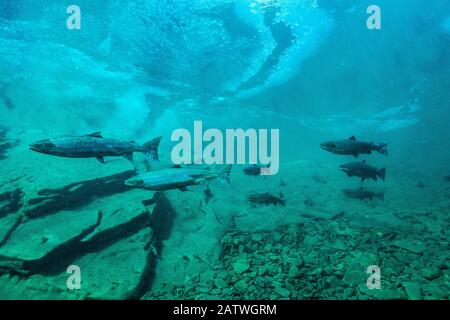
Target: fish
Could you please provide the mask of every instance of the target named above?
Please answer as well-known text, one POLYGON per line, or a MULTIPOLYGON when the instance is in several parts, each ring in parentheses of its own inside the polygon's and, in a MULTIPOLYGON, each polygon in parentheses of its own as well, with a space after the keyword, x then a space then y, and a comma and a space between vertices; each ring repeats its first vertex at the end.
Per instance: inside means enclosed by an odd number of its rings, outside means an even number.
POLYGON ((379 199, 384 201, 384 192, 380 192, 378 193, 370 191, 365 190, 361 187, 362 188, 352 189, 346 189, 342 190, 343 194, 347 197, 361 200, 365 200, 367 199, 371 200, 375 199, 379 199))
POLYGON ((255 164, 251 164, 253 165, 249 165, 243 168, 243 171, 245 175, 253 176, 257 176, 261 175, 261 171, 266 168, 268 168, 268 166, 262 166, 255 164))
POLYGON ((271 205, 278 205, 285 206, 285 201, 283 197, 282 193, 280 193, 280 197, 275 196, 269 193, 270 192, 265 192, 263 193, 254 193, 247 196, 247 200, 252 203, 254 204, 271 205))
POLYGON ((208 184, 206 188, 204 191, 204 199, 206 204, 208 204, 209 201, 214 195, 211 190, 208 184))
POLYGON ((345 140, 326 141, 320 144, 321 148, 325 150, 334 154, 345 155, 352 155, 357 158, 359 154, 371 154, 374 150, 384 155, 388 155, 387 147, 387 143, 380 143, 376 144, 371 142, 365 142, 357 140, 355 136, 353 136, 345 140))
POLYGON ((356 176, 361 178, 361 181, 364 181, 366 179, 372 179, 376 181, 380 178, 384 181, 385 180, 386 168, 378 169, 367 164, 365 160, 361 162, 353 162, 341 165, 339 166, 340 170, 346 173, 350 177, 356 176))
POLYGON ((41 140, 34 143, 30 144, 30 149, 37 152, 55 156, 73 158, 95 158, 100 162, 104 164, 104 157, 109 157, 122 156, 133 162, 133 153, 138 152, 145 153, 149 159, 159 160, 158 151, 159 144, 162 137, 158 137, 151 140, 143 145, 139 145, 132 141, 122 141, 114 139, 104 138, 100 132, 97 132, 86 135, 80 136, 65 136, 54 138, 41 140))
POLYGON ((174 189, 178 189, 182 191, 188 191, 187 187, 193 185, 197 185, 204 181, 212 180, 218 178, 228 185, 230 184, 230 179, 229 177, 231 169, 231 165, 226 165, 223 169, 217 170, 212 170, 209 168, 181 168, 174 167, 153 171, 149 171, 145 173, 134 176, 126 180, 125 184, 132 187, 155 191, 164 191, 174 189))

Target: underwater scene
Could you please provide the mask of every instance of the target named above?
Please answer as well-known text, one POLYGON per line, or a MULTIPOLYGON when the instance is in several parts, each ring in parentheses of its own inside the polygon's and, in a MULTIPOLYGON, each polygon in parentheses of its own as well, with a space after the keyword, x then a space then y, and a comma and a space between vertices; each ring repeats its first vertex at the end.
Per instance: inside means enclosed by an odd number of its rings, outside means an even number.
POLYGON ((88 299, 209 300, 449 300, 450 287, 450 1, 443 0, 0 0, 0 300, 81 300, 88 299))

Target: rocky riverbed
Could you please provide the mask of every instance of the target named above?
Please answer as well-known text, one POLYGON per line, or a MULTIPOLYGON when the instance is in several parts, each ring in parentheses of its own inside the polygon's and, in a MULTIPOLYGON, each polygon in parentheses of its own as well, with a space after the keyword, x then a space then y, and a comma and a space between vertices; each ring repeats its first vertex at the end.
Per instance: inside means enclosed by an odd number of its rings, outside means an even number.
POLYGON ((295 225, 281 227, 276 230, 253 233, 243 232, 230 232, 225 234, 222 241, 223 251, 220 261, 209 271, 189 277, 178 285, 171 285, 159 292, 149 292, 145 298, 158 299, 171 297, 181 299, 334 299, 448 299, 450 290, 449 281, 450 260, 448 254, 448 241, 440 237, 440 230, 432 237, 421 239, 422 226, 412 230, 408 228, 401 229, 385 226, 352 228, 348 226, 348 217, 344 216, 333 221, 312 221, 295 225), (369 276, 366 269, 372 265, 380 266, 381 273, 381 289, 369 290, 366 283, 369 276))

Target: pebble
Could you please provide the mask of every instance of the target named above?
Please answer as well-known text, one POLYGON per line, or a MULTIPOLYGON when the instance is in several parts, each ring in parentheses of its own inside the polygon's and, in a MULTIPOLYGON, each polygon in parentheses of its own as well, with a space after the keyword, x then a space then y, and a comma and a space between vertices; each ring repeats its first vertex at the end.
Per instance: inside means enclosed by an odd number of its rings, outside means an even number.
POLYGON ((301 275, 300 270, 296 265, 292 265, 294 266, 291 266, 288 273, 288 277, 291 278, 296 278, 300 276, 301 275))
POLYGON ((279 282, 275 281, 273 281, 271 285, 276 288, 276 287, 280 287, 283 285, 279 282))
POLYGON ((288 298, 290 295, 290 291, 282 287, 275 287, 274 291, 281 296, 285 298, 288 298))
POLYGON ((250 267, 249 263, 245 260, 243 259, 241 259, 237 261, 233 264, 233 269, 237 274, 241 274, 247 271, 250 267))
POLYGON ((219 295, 218 296, 222 293, 222 290, 215 288, 217 289, 213 289, 211 292, 211 294, 215 295, 219 295))
POLYGON ((403 286, 405 289, 407 296, 408 294, 408 299, 413 300, 421 300, 422 298, 421 290, 420 286, 416 283, 412 282, 405 282, 404 281, 403 286))
POLYGON ((320 267, 314 270, 309 274, 313 275, 321 275, 323 271, 324 270, 320 267))
POLYGON ((252 235, 252 240, 258 242, 263 240, 263 235, 259 233, 260 234, 256 234, 252 235))
POLYGON ((429 280, 433 280, 439 278, 440 276, 440 269, 436 267, 426 267, 419 270, 420 274, 425 278, 429 280))
POLYGON ((258 274, 259 276, 263 276, 267 274, 266 273, 268 272, 268 270, 267 266, 260 266, 258 269, 258 274))
POLYGON ((247 283, 244 279, 239 281, 234 285, 236 289, 243 291, 245 291, 248 287, 247 283))
POLYGON ((226 286, 227 288, 227 284, 226 281, 220 278, 215 278, 213 282, 216 287, 216 288, 221 289, 225 288, 226 286))

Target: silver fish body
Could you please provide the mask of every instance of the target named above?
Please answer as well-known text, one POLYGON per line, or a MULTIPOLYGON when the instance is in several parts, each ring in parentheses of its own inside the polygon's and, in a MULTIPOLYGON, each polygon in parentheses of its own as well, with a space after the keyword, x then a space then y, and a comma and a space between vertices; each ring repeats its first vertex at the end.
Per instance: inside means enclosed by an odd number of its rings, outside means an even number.
POLYGON ((146 173, 135 176, 125 181, 125 184, 133 187, 156 191, 161 191, 173 189, 179 189, 186 192, 186 186, 197 185, 204 181, 219 178, 225 180, 225 182, 229 183, 229 174, 232 166, 227 166, 222 170, 213 170, 202 168, 171 168, 154 171, 150 171, 146 173))
POLYGON ((103 138, 99 132, 82 136, 65 136, 41 140, 30 145, 30 149, 37 152, 61 157, 78 158, 97 158, 100 162, 104 162, 103 157, 123 156, 131 160, 133 152, 140 152, 146 154, 153 159, 158 160, 158 153, 157 151, 161 137, 156 138, 143 145, 139 145, 132 141, 122 141, 114 139, 103 138))

